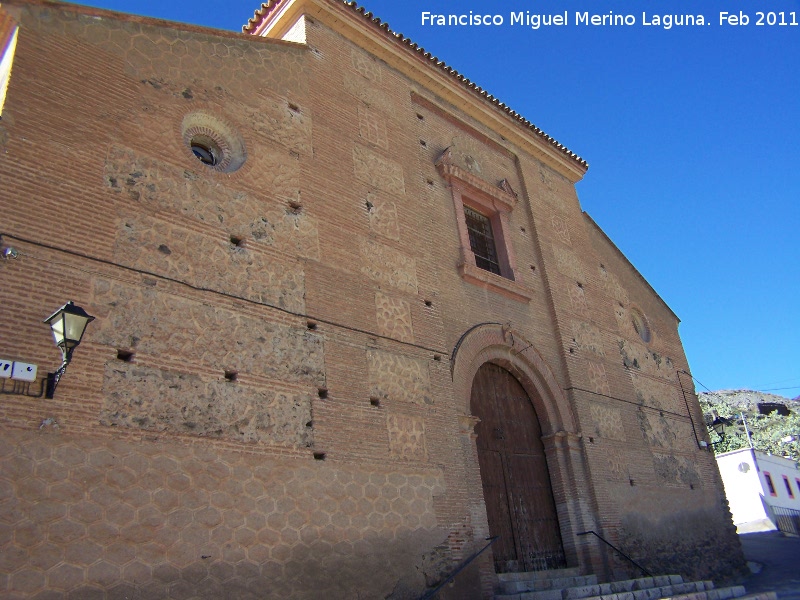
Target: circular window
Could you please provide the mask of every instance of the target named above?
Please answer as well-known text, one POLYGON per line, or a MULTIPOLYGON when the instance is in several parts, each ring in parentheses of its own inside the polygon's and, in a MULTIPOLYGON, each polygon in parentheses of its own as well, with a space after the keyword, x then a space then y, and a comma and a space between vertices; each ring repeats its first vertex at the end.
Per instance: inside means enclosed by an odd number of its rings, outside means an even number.
POLYGON ((634 329, 644 342, 650 342, 651 338, 651 331, 646 319, 642 313, 635 309, 631 309, 631 316, 634 329))
POLYGON ((193 153, 201 162, 212 167, 218 165, 223 154, 221 149, 211 137, 205 135, 199 134, 193 137, 190 141, 190 146, 193 153))
POLYGON ((230 173, 240 168, 246 159, 246 153, 244 143, 240 135, 225 122, 209 114, 202 112, 194 112, 185 116, 182 123, 182 137, 194 157, 205 165, 217 171, 230 173))

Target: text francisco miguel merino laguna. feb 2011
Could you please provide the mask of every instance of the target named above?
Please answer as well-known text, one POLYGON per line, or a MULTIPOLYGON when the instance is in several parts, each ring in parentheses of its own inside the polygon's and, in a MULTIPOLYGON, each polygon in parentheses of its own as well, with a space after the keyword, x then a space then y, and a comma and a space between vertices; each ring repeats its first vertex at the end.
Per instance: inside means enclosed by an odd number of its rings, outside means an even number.
MULTIPOLYGON (((471 11, 461 14, 440 14, 424 11, 420 13, 422 26, 445 27, 457 27, 466 26, 491 27, 510 26, 537 29, 554 26, 567 26, 610 27, 651 26, 669 29, 676 27, 695 27, 716 24, 716 14, 711 21, 701 14, 654 14, 643 12, 639 15, 631 14, 617 14, 612 11, 605 13, 592 13, 583 11, 538 14, 527 11, 510 12, 507 16, 500 14, 478 14, 471 11)), ((752 21, 745 13, 720 12, 718 26, 740 25, 798 25, 798 13, 767 13, 759 12, 753 15, 752 21)))

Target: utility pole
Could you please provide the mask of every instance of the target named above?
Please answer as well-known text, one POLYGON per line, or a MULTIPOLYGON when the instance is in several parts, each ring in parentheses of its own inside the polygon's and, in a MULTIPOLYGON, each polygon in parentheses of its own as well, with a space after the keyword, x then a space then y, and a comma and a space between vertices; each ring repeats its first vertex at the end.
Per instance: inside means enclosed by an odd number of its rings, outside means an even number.
POLYGON ((740 414, 743 424, 745 428, 746 437, 747 437, 749 445, 751 449, 754 449, 753 443, 748 428, 745 417, 743 412, 740 413, 740 414))

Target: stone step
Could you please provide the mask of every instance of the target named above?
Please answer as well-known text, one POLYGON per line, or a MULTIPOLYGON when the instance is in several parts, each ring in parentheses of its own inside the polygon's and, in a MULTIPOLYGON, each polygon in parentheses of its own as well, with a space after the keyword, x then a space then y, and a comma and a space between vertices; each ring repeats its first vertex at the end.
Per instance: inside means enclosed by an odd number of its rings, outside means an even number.
MULTIPOLYGON (((604 592, 596 596, 583 598, 580 600, 660 600, 664 598, 668 598, 699 595, 695 600, 701 600, 701 596, 713 588, 713 582, 709 581, 685 582, 653 587, 641 587, 642 583, 640 580, 638 588, 627 591, 604 592)), ((602 585, 611 587, 624 582, 616 582, 602 585)), ((703 596, 702 600, 711 600, 703 596)))
POLYGON ((777 592, 773 591, 767 592, 762 592, 750 594, 737 598, 737 600, 778 600, 778 596, 777 592))
POLYGON ((502 592, 495 595, 495 600, 778 600, 777 592, 765 592, 748 595, 743 586, 735 586, 716 588, 712 581, 684 582, 680 575, 669 575, 641 578, 598 584, 595 576, 583 576, 578 574, 576 569, 562 569, 548 572, 548 577, 543 577, 540 573, 516 573, 499 575, 502 592))
MULTIPOLYGON (((668 575, 625 580, 600 584, 596 583, 559 588, 540 590, 523 590, 516 584, 526 585, 525 581, 503 583, 502 592, 494 596, 498 600, 658 600, 665 597, 674 597, 705 593, 714 589, 712 581, 684 582, 680 575, 668 575)), ((727 600, 736 596, 722 596, 712 595, 695 600, 727 600)))
MULTIPOLYGON (((586 600, 735 600, 741 600, 747 596, 745 588, 741 586, 734 586, 723 588, 713 588, 712 582, 692 582, 677 585, 606 595, 582 599, 586 600)), ((758 593, 755 600, 777 600, 777 598, 767 595, 762 599, 758 599, 758 593)), ((519 600, 527 600, 522 594, 519 600)))
POLYGON ((622 580, 601 584, 601 595, 605 595, 617 593, 648 589, 656 587, 664 587, 672 585, 684 584, 683 578, 679 575, 664 575, 661 576, 638 578, 626 580, 622 580))
POLYGON ((596 575, 577 575, 546 579, 524 579, 509 581, 501 581, 501 589, 502 593, 509 594, 524 592, 559 590, 575 587, 593 585, 597 584, 597 579, 596 575))
POLYGON ((663 600, 722 600, 741 599, 747 596, 746 589, 742 586, 729 586, 731 587, 709 589, 704 591, 699 591, 692 593, 663 596, 663 600))
POLYGON ((554 569, 548 570, 512 573, 501 573, 497 574, 498 578, 501 582, 527 580, 525 581, 545 580, 553 578, 557 578, 572 577, 581 575, 579 567, 572 567, 570 568, 554 569))

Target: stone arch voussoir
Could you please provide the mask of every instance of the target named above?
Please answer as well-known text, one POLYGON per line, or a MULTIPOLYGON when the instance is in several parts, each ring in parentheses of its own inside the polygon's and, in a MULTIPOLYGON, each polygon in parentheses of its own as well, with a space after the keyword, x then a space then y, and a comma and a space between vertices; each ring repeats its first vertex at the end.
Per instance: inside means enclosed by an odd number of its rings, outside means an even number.
POLYGON ((519 333, 509 326, 496 323, 485 323, 473 327, 464 334, 456 346, 451 357, 451 369, 456 399, 463 402, 465 414, 469 415, 472 383, 478 370, 483 364, 490 362, 502 367, 514 375, 526 391, 534 404, 544 435, 549 436, 561 432, 576 433, 576 421, 567 398, 552 370, 537 350, 519 333))

